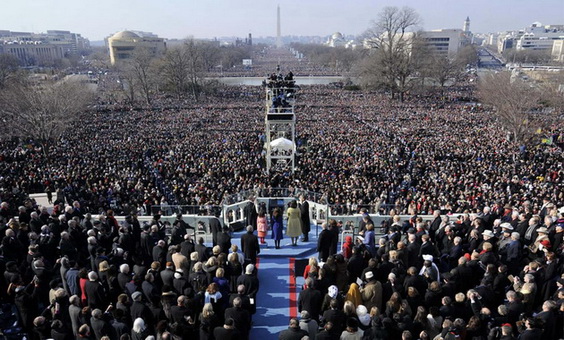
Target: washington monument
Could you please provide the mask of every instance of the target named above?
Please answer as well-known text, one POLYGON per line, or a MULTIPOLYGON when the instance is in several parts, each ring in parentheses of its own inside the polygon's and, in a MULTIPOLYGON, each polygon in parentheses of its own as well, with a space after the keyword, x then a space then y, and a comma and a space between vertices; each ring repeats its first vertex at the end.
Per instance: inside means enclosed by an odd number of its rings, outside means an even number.
POLYGON ((277 9, 277 36, 276 45, 278 48, 282 47, 281 30, 281 26, 280 11, 280 7, 278 4, 277 9))

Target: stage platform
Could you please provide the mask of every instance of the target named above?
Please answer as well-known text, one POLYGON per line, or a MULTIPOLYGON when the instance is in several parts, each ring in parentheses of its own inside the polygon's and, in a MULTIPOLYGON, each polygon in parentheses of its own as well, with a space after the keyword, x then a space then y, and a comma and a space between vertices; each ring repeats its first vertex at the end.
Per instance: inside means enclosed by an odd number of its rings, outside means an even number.
MULTIPOLYGON (((270 238, 270 233, 266 239, 266 245, 260 245, 260 251, 259 257, 264 258, 305 258, 317 253, 317 238, 314 231, 310 233, 308 242, 300 242, 301 236, 298 240, 298 246, 291 246, 291 239, 285 236, 281 241, 281 249, 275 249, 274 240, 270 238)), ((240 238, 245 232, 237 232, 233 234, 232 243, 237 244, 240 248, 240 238)))

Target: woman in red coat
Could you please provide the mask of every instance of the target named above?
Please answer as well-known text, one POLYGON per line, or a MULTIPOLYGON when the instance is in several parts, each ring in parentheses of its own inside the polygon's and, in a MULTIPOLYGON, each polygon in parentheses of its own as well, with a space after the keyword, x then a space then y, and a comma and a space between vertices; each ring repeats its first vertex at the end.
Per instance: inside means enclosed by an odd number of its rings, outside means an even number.
POLYGON ((352 249, 354 246, 353 241, 352 243, 352 238, 351 236, 347 236, 346 235, 345 242, 342 247, 342 252, 345 259, 349 259, 352 255, 352 249))

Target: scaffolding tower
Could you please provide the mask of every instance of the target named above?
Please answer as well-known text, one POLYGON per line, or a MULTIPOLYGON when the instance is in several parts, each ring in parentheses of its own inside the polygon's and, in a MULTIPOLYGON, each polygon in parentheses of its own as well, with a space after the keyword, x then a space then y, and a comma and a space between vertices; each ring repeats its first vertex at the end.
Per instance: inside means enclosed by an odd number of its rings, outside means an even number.
POLYGON ((266 95, 265 106, 266 106, 265 125, 266 145, 265 143, 266 155, 266 170, 268 174, 273 170, 289 171, 293 174, 295 167, 296 146, 295 137, 295 124, 296 122, 294 109, 295 105, 295 96, 297 88, 293 79, 293 75, 291 72, 285 76, 272 74, 264 83, 266 95))

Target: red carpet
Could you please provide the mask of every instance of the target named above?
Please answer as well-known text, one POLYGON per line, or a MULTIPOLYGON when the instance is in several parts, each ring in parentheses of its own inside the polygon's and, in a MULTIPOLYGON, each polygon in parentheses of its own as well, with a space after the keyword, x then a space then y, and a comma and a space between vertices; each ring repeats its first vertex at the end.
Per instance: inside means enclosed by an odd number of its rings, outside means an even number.
POLYGON ((296 283, 296 274, 294 269, 295 267, 295 258, 290 258, 289 261, 289 314, 290 318, 295 318, 298 314, 297 302, 296 283))

